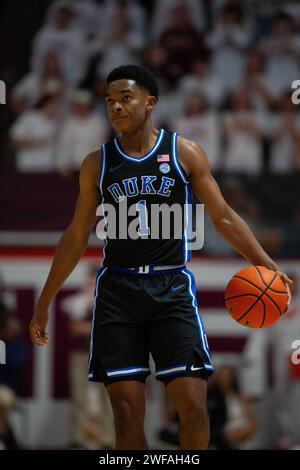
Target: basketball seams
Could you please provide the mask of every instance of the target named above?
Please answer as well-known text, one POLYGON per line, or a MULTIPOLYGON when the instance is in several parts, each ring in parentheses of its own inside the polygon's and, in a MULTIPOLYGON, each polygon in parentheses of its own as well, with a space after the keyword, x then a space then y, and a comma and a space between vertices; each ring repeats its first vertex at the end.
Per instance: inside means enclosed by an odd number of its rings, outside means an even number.
MULTIPOLYGON (((277 304, 277 303, 273 298, 268 295, 266 291, 265 290, 265 294, 268 299, 272 301, 272 302, 276 307, 279 312, 280 316, 284 313, 281 310, 277 304)), ((266 290, 270 290, 274 292, 275 293, 277 293, 278 292, 271 288, 271 287, 275 280, 278 275, 275 271, 275 275, 269 285, 267 287, 267 284, 263 281, 264 285, 266 285, 266 290)))
MULTIPOLYGON (((239 294, 235 296, 231 296, 227 298, 225 298, 225 302, 226 302, 233 299, 243 297, 255 297, 257 300, 257 296, 256 294, 252 294, 248 293, 250 294, 239 294)), ((259 297, 258 300, 260 300, 263 305, 263 319, 260 327, 261 329, 265 321, 266 313, 266 307, 265 303, 262 298, 259 297)), ((235 305, 235 304, 231 306, 229 308, 230 315, 235 305)), ((253 305, 249 308, 251 309, 254 304, 251 304, 253 305)), ((249 313, 248 311, 247 314, 249 313)), ((245 315, 244 313, 243 315, 245 315)))
POLYGON ((236 279, 243 280, 244 282, 249 284, 254 287, 260 292, 264 292, 264 290, 260 287, 255 284, 251 281, 246 278, 243 277, 238 275, 234 275, 232 279, 236 279))
POLYGON ((263 324, 265 320, 265 304, 261 296, 259 297, 257 297, 255 302, 248 308, 246 312, 242 314, 243 315, 236 319, 234 319, 238 322, 248 315, 251 311, 252 309, 258 302, 259 300, 263 305, 264 312, 263 315, 263 324))
MULTIPOLYGON (((263 296, 264 295, 273 303, 281 315, 282 315, 282 313, 280 309, 274 299, 268 295, 267 291, 269 288, 270 287, 264 283, 264 285, 266 285, 266 289, 264 290, 263 290, 258 286, 253 283, 249 280, 240 276, 236 276, 236 274, 233 278, 234 280, 234 278, 242 280, 246 283, 250 284, 252 286, 257 288, 262 294, 259 298, 263 296)), ((274 281, 275 280, 277 275, 275 271, 275 274, 271 281, 269 285, 271 286, 274 281)), ((277 292, 275 291, 274 291, 275 293, 277 292)))
MULTIPOLYGON (((259 267, 255 266, 254 267, 258 273, 258 274, 260 278, 260 279, 265 286, 267 286, 267 285, 263 277, 261 271, 257 268, 259 267)), ((275 293, 282 294, 286 294, 286 292, 284 291, 278 291, 269 287, 269 291, 270 290, 275 293)), ((284 284, 282 280, 281 279, 280 277, 280 279, 283 285, 284 287, 284 284)))
MULTIPOLYGON (((229 301, 230 300, 242 297, 253 297, 257 299, 258 299, 257 295, 255 294, 248 293, 244 294, 240 294, 233 296, 232 296, 225 298, 225 302, 229 301)), ((229 311, 231 314, 232 310, 236 304, 233 305, 229 307, 229 311)), ((253 306, 249 307, 252 308, 252 307, 253 306)), ((252 305, 254 305, 253 303, 252 305)))
POLYGON ((234 296, 232 296, 225 298, 225 302, 232 299, 242 297, 249 296, 257 298, 257 295, 255 294, 248 293, 244 294, 238 294, 234 296))
MULTIPOLYGON (((264 295, 268 288, 268 285, 266 288, 256 300, 246 311, 246 312, 236 319, 238 322, 246 316, 252 308, 256 305, 258 301, 262 299, 263 295, 264 295)), ((272 285, 277 275, 276 271, 269 285, 272 285)), ((239 278, 252 284, 251 281, 249 281, 241 277, 237 276, 234 277, 239 278)), ((277 308, 279 307, 275 304, 277 308)), ((255 284, 254 285, 255 287, 255 284)), ((281 314, 281 311, 280 312, 281 314)))
POLYGON ((260 326, 260 328, 262 328, 264 324, 266 316, 266 306, 264 301, 262 300, 264 299, 261 299, 263 306, 263 318, 262 322, 260 326))

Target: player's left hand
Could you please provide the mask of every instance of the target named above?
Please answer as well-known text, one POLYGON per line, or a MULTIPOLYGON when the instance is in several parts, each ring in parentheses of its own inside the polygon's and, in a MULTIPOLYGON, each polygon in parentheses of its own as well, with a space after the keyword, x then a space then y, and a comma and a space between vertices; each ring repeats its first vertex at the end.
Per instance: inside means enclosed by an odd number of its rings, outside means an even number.
POLYGON ((289 286, 289 285, 293 284, 294 281, 289 278, 286 274, 281 271, 277 270, 279 271, 276 271, 278 275, 279 275, 286 286, 288 295, 288 299, 287 306, 285 312, 289 308, 291 301, 292 295, 291 297, 291 292, 289 286))
POLYGON ((37 306, 29 326, 31 341, 35 344, 39 346, 44 346, 50 341, 50 337, 46 331, 46 328, 48 320, 48 313, 47 309, 42 309, 37 306))

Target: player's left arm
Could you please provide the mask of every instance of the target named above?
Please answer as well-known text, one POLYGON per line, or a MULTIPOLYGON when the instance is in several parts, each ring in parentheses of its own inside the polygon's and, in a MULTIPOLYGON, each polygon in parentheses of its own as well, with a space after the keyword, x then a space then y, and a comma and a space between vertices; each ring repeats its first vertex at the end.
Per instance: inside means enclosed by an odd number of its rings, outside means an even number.
POLYGON ((204 151, 194 143, 182 138, 178 138, 178 148, 179 160, 183 168, 189 177, 194 191, 204 205, 212 220, 218 232, 246 259, 254 265, 264 266, 277 272, 282 278, 285 283, 290 284, 293 282, 287 275, 281 272, 278 266, 268 255, 262 247, 247 224, 227 203, 224 198, 216 181, 211 172, 208 159, 204 151))

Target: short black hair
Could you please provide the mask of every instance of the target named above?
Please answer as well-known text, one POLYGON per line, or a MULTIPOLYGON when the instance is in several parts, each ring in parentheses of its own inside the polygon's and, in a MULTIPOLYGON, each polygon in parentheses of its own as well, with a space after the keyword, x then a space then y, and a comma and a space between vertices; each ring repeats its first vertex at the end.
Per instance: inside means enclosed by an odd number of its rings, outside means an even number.
POLYGON ((150 95, 155 96, 158 100, 159 92, 158 85, 156 80, 154 76, 150 71, 143 67, 136 65, 123 65, 113 69, 107 77, 106 81, 107 85, 115 80, 128 79, 134 80, 140 87, 149 91, 150 95))

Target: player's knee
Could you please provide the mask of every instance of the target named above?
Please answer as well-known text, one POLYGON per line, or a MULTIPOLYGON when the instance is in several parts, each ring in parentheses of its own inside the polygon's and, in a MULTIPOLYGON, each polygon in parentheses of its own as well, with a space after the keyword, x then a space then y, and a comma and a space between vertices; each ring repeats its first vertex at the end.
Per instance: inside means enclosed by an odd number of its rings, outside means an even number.
POLYGON ((120 393, 110 395, 111 402, 115 420, 117 425, 122 425, 126 426, 131 425, 135 423, 143 422, 144 418, 144 407, 139 402, 135 402, 131 396, 120 393))
POLYGON ((195 398, 197 399, 190 399, 185 402, 178 410, 179 415, 181 423, 189 427, 208 427, 209 419, 208 415, 207 406, 204 400, 200 398, 201 399, 195 398))

